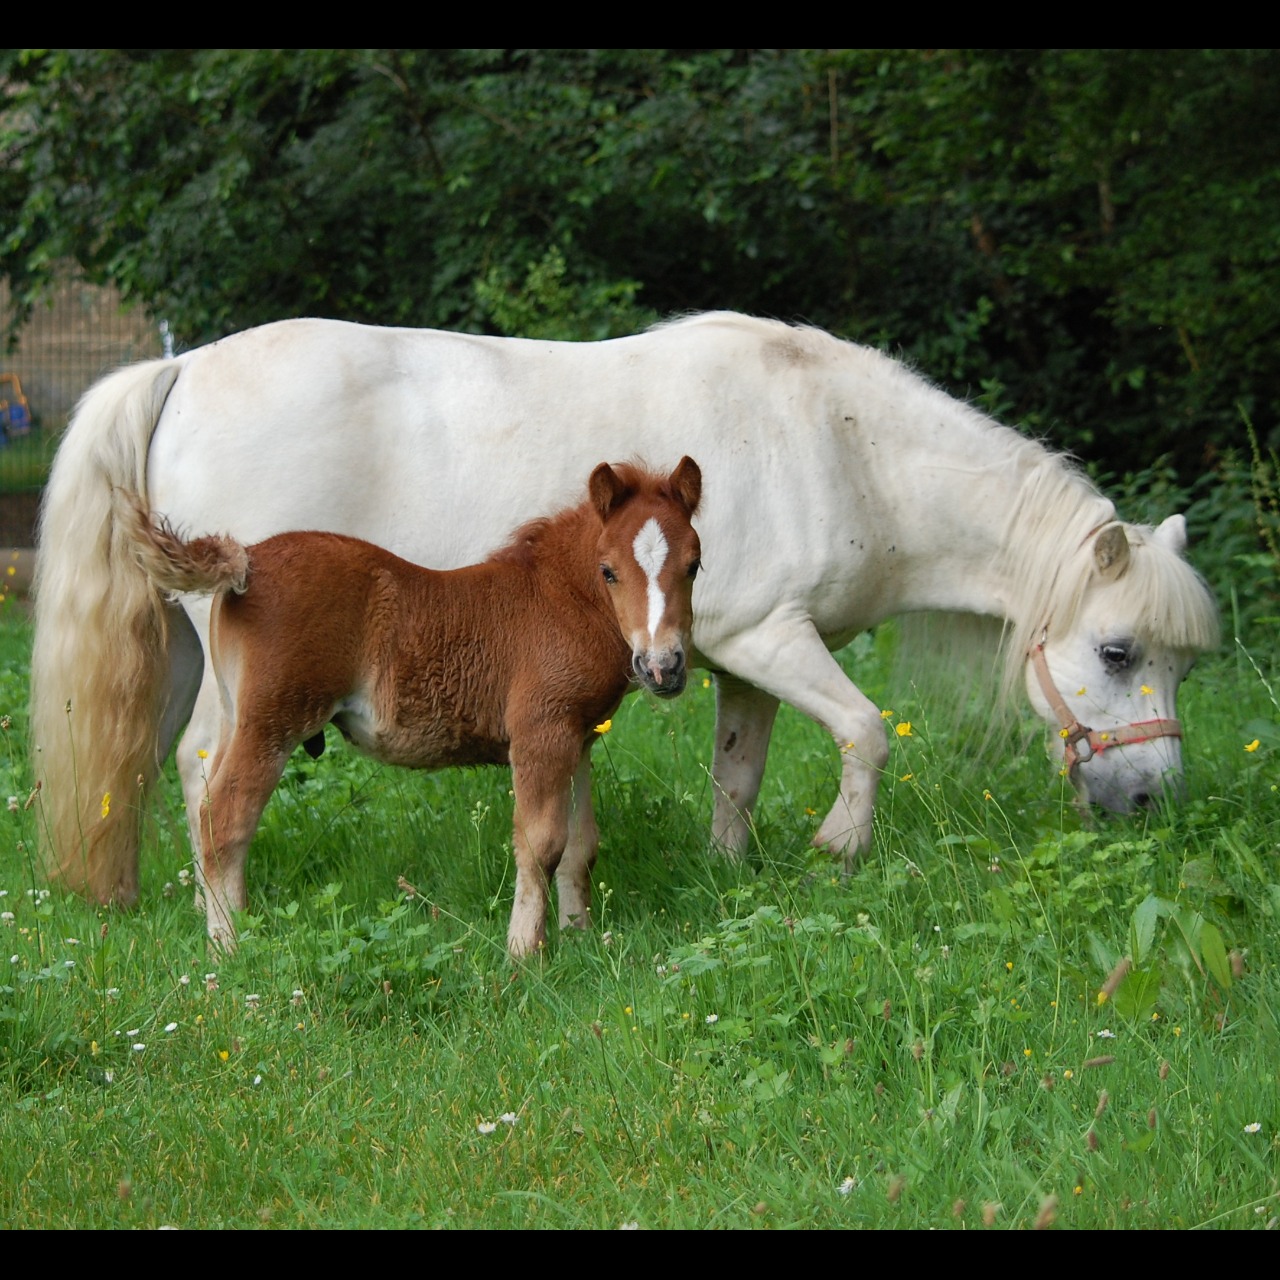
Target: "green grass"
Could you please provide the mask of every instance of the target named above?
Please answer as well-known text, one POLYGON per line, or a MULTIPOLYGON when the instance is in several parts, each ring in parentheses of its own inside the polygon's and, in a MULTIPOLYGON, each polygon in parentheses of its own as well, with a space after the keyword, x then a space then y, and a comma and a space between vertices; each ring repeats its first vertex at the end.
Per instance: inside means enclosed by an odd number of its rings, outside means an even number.
POLYGON ((57 445, 61 438, 61 434, 37 429, 24 436, 17 437, 0 446, 0 493, 16 492, 41 489, 47 479, 57 445))
POLYGON ((871 854, 847 881, 807 846, 834 793, 839 761, 822 733, 785 709, 779 718, 752 859, 736 866, 706 855, 712 694, 700 681, 675 705, 628 699, 595 755, 602 842, 594 934, 554 938, 545 962, 515 969, 503 952, 512 889, 509 776, 498 770, 421 775, 374 766, 336 744, 316 763, 299 754, 269 807, 249 861, 251 912, 237 956, 211 961, 183 878, 190 863, 175 780, 148 802, 141 908, 127 915, 41 892, 30 858, 36 824, 23 752, 28 629, 11 606, 0 634, 0 711, 9 711, 5 792, 19 798, 1 846, 0 1001, 0 1223, 28 1227, 983 1227, 1026 1227, 1051 1216, 1059 1227, 1263 1227, 1280 1217, 1280 1048, 1277 916, 1280 911, 1280 721, 1273 659, 1260 672, 1242 651, 1201 665, 1184 691, 1189 800, 1176 812, 1082 822, 1043 757, 1036 725, 1012 726, 985 752, 972 749, 985 726, 945 721, 924 698, 890 688, 884 646, 863 639, 851 653, 864 688, 913 728, 894 742, 871 854), (1124 955, 1135 967, 1104 1003, 1098 993, 1124 955))

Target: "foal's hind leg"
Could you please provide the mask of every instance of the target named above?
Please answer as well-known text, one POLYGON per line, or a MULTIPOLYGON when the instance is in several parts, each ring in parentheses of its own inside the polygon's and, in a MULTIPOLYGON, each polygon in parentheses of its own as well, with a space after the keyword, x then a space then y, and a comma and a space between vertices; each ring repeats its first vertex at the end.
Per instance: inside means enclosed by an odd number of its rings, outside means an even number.
POLYGON ((282 776, 289 752, 238 730, 218 762, 208 785, 208 796, 200 807, 201 867, 205 901, 208 936, 215 946, 227 952, 234 951, 237 939, 232 913, 246 910, 247 899, 244 870, 247 851, 266 804, 282 776))
POLYGON ((572 784, 579 752, 576 742, 566 752, 541 744, 536 751, 518 752, 513 741, 512 756, 515 803, 513 831, 513 844, 517 870, 514 903, 508 934, 508 950, 514 959, 541 952, 545 947, 549 880, 560 864, 568 838, 572 784))
POLYGON ((591 742, 584 749, 572 782, 571 802, 568 836, 564 854, 556 871, 556 880, 560 928, 589 929, 591 922, 591 873, 596 861, 599 837, 593 809, 591 785, 591 742))

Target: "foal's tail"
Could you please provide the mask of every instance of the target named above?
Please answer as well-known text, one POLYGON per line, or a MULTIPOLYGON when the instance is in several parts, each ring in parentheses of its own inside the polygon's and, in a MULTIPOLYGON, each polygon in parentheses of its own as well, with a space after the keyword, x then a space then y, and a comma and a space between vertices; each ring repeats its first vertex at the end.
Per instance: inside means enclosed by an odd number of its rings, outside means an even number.
POLYGON ((138 847, 141 792, 158 771, 159 723, 168 695, 167 618, 165 601, 138 564, 113 493, 118 487, 145 494, 148 450, 156 424, 181 367, 181 361, 161 360, 125 367, 98 383, 84 396, 60 446, 43 499, 38 538, 31 690, 32 765, 41 793, 39 844, 50 876, 103 903, 133 904, 138 894, 138 847))
POLYGON ((124 522, 138 562, 155 587, 164 592, 204 594, 227 591, 242 593, 246 588, 249 564, 246 548, 228 536, 207 536, 185 542, 166 518, 153 516, 142 497, 121 493, 121 500, 127 511, 124 522))

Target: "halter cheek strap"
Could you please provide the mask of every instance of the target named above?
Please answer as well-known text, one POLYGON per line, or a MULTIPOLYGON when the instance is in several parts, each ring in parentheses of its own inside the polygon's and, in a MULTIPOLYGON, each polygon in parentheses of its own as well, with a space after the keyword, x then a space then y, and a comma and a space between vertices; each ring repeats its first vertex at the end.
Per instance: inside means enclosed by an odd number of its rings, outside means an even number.
POLYGON ((1144 742, 1165 736, 1182 738, 1180 722, 1174 719, 1153 719, 1131 723, 1109 731, 1098 731, 1084 725, 1072 714, 1052 680, 1044 652, 1047 626, 1041 640, 1028 655, 1041 689, 1051 709, 1061 725, 1061 735, 1065 742, 1064 762, 1069 775, 1077 766, 1112 747, 1144 742))

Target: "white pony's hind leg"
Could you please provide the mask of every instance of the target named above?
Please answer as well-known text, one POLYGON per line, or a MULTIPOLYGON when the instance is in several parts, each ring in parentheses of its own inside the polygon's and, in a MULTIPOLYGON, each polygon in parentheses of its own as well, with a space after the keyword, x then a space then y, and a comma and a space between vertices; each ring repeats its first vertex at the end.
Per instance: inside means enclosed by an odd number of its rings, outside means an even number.
MULTIPOLYGON (((842 857, 847 871, 857 856, 870 847, 873 812, 880 776, 889 756, 885 728, 877 708, 850 681, 807 619, 773 621, 742 635, 717 650, 715 657, 738 676, 804 713, 830 733, 840 750, 842 767, 839 794, 812 843, 842 857)), ((724 745, 717 737, 717 751, 724 745)))
POLYGON ((195 889, 194 902, 197 910, 205 910, 204 868, 201 853, 203 836, 202 829, 209 781, 215 762, 221 722, 220 702, 216 682, 211 672, 206 671, 187 730, 179 744, 176 756, 184 797, 195 872, 195 889))
POLYGON ((186 605, 196 632, 203 642, 204 656, 203 674, 189 723, 176 751, 176 760, 183 791, 195 871, 195 905, 198 911, 205 908, 203 860, 201 854, 203 835, 201 828, 204 807, 222 733, 224 715, 223 702, 208 653, 209 605, 208 600, 190 600, 186 605))
POLYGON ((583 753, 572 783, 572 795, 566 848, 556 872, 559 924, 561 930, 573 927, 585 930, 591 927, 591 873, 596 860, 599 837, 593 809, 591 785, 591 748, 589 743, 583 753))
POLYGON ((732 858, 740 858, 748 848, 751 834, 751 817, 761 786, 771 733, 778 706, 778 698, 724 672, 716 674, 717 709, 712 772, 714 791, 712 831, 712 842, 732 858))

